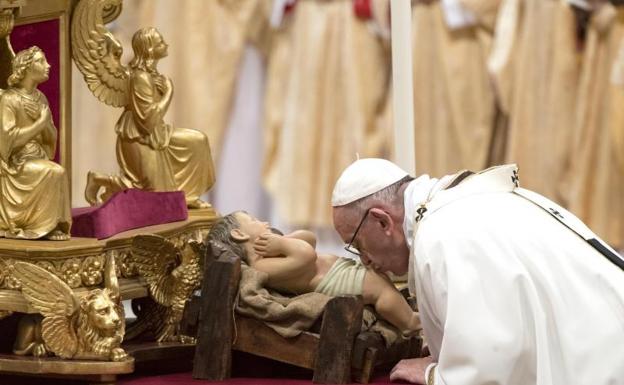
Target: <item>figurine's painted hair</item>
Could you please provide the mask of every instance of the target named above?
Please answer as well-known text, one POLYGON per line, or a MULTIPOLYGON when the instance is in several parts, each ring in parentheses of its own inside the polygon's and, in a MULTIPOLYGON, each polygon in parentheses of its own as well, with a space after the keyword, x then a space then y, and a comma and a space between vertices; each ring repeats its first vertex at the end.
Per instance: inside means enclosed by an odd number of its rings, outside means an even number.
MULTIPOLYGON (((209 242, 215 242, 220 243, 230 248, 234 254, 240 257, 241 261, 248 263, 248 256, 241 242, 235 240, 231 235, 232 230, 240 228, 240 224, 235 215, 239 213, 249 214, 245 211, 239 210, 226 215, 217 221, 211 228, 204 242, 207 247, 211 247, 209 242)), ((274 228, 270 228, 270 231, 278 235, 285 235, 279 230, 274 228)))
POLYGON ((130 61, 129 66, 133 69, 140 69, 148 72, 153 69, 154 56, 153 51, 155 47, 154 41, 156 37, 161 35, 155 27, 145 27, 147 28, 142 28, 135 32, 132 39, 132 45, 134 52, 134 58, 130 61))
POLYGON ((37 53, 44 53, 38 46, 33 46, 29 48, 18 52, 12 61, 12 72, 7 81, 9 86, 14 86, 18 84, 25 78, 26 72, 31 65, 33 61, 34 57, 37 53))
POLYGON ((247 213, 244 211, 235 211, 219 219, 211 228, 206 238, 205 243, 210 248, 210 242, 214 241, 229 247, 236 255, 240 257, 242 261, 247 262, 247 254, 244 247, 231 236, 231 231, 240 228, 240 224, 236 218, 235 214, 240 213, 247 213))

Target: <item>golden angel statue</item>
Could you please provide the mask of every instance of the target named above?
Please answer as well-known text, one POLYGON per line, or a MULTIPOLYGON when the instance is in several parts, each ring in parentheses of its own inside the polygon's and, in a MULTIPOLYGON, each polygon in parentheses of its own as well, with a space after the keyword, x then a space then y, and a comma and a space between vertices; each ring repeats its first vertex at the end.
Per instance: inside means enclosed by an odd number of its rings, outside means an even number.
POLYGON ((122 50, 121 43, 104 27, 103 10, 122 5, 120 0, 81 0, 75 8, 72 24, 72 44, 74 60, 84 77, 90 89, 99 100, 109 105, 125 108, 115 127, 117 135, 116 155, 121 171, 120 175, 108 175, 92 171, 88 174, 85 198, 92 205, 102 202, 115 192, 129 188, 137 188, 152 191, 185 191, 188 208, 204 208, 210 205, 200 200, 200 195, 208 190, 214 182, 214 172, 208 140, 205 134, 197 130, 175 127, 165 122, 164 118, 173 96, 173 85, 171 79, 158 72, 157 65, 159 60, 167 56, 168 46, 159 32, 154 28, 144 28, 137 31, 132 38, 134 57, 126 68, 120 61, 122 50))
POLYGON ((139 273, 146 281, 152 298, 141 298, 132 302, 133 309, 137 317, 137 321, 129 326, 126 336, 128 340, 149 336, 159 342, 176 341, 184 343, 194 342, 193 336, 185 336, 180 334, 179 328, 185 306, 194 291, 200 287, 203 271, 200 262, 203 255, 202 244, 192 241, 186 242, 181 248, 177 248, 173 243, 158 235, 139 235, 134 238, 131 251, 139 273))
POLYGON ((53 161, 57 140, 57 133, 45 95, 37 89, 38 85, 48 79, 50 65, 41 49, 35 46, 17 53, 12 61, 12 72, 8 79, 9 88, 0 92, 0 237, 26 239, 46 238, 52 240, 66 240, 70 238, 71 214, 68 181, 64 168, 53 161))
POLYGON ((107 286, 103 289, 92 289, 85 295, 75 294, 69 286, 55 275, 42 268, 28 262, 15 262, 14 269, 15 277, 21 282, 23 295, 32 307, 40 312, 40 316, 25 315, 20 322, 13 352, 19 355, 45 356, 52 353, 62 358, 107 360, 112 361, 119 361, 127 359, 128 355, 120 346, 124 336, 125 324, 123 309, 120 300, 119 288, 115 272, 114 257, 110 254, 107 258, 105 281, 107 286))

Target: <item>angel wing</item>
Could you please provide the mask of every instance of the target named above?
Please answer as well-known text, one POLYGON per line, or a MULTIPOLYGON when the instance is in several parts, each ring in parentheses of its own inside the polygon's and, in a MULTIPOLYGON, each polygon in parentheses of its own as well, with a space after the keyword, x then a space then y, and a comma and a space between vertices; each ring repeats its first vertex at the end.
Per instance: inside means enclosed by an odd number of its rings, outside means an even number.
POLYGON ((76 5, 72 21, 71 36, 73 57, 87 84, 92 93, 102 102, 115 107, 121 107, 126 105, 128 100, 128 86, 129 70, 120 62, 123 51, 121 44, 105 27, 104 20, 108 21, 120 13, 122 0, 82 0, 76 5))
POLYGON ((53 353, 63 358, 72 358, 78 350, 78 341, 71 323, 71 317, 78 308, 77 298, 73 294, 71 288, 58 277, 44 269, 32 264, 24 262, 16 262, 14 266, 14 275, 22 283, 22 293, 29 303, 45 317, 42 323, 42 338, 53 353))
POLYGON ((203 276, 204 268, 204 260, 207 248, 202 242, 192 241, 188 241, 181 250, 182 264, 189 266, 193 265, 193 269, 187 269, 195 272, 192 277, 186 276, 183 277, 186 282, 195 282, 200 284, 203 276), (199 274, 198 277, 194 275, 199 274))
POLYGON ((200 287, 204 270, 202 264, 204 248, 202 243, 193 241, 186 242, 180 251, 181 263, 177 269, 178 271, 174 274, 179 281, 177 286, 176 297, 173 307, 180 312, 179 316, 181 317, 187 300, 192 296, 193 291, 200 287))
POLYGON ((173 244, 161 236, 155 235, 138 235, 133 240, 131 251, 138 270, 140 274, 147 282, 150 293, 156 302, 164 306, 171 306, 174 298, 176 287, 176 278, 170 273, 179 265, 180 261, 178 250, 173 244))

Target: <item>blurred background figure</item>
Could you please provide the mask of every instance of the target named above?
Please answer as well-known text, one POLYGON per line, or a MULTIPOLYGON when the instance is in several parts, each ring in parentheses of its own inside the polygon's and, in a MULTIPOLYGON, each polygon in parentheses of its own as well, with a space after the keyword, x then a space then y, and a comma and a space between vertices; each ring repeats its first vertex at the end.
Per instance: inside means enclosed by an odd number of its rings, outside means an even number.
MULTIPOLYGON (((177 89, 166 119, 184 127, 194 127, 208 135, 216 168, 216 184, 206 198, 221 212, 245 209, 285 230, 306 227, 319 234, 319 250, 342 254, 341 243, 331 227, 330 193, 340 171, 358 157, 393 157, 389 0, 179 0, 126 0, 122 14, 110 28, 127 48, 134 30, 151 25, 159 29, 170 45, 168 57, 160 63, 161 71, 169 75, 177 89)), ((624 15, 615 0, 416 0, 412 2, 412 32, 416 171, 437 177, 462 169, 478 170, 500 163, 518 163, 522 186, 536 191, 569 208, 611 245, 621 249, 624 245, 624 204, 619 197, 624 178, 624 15)), ((96 101, 75 69, 73 108, 74 133, 73 206, 82 206, 87 170, 96 169, 109 173, 118 172, 114 152, 117 111, 96 101)), ((132 52, 124 52, 125 64, 132 52)))

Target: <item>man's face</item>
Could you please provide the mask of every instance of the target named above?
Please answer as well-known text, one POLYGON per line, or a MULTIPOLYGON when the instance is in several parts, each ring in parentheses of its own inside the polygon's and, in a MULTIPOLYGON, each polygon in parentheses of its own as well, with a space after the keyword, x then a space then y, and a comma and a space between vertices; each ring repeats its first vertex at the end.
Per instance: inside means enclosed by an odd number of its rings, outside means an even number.
POLYGON ((234 214, 239 224, 239 230, 248 236, 250 241, 255 241, 260 235, 265 233, 270 232, 270 227, 267 222, 263 222, 252 216, 244 212, 238 212, 234 214))
POLYGON ((361 214, 352 209, 341 207, 334 207, 333 212, 334 226, 345 244, 353 240, 352 246, 359 250, 362 263, 378 271, 383 272, 389 271, 397 275, 407 274, 409 255, 409 250, 406 245, 403 233, 402 224, 379 215, 377 210, 372 210, 363 221, 359 231, 355 234, 358 224, 362 221, 361 214))

